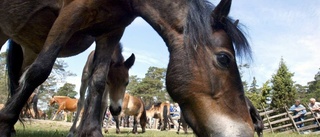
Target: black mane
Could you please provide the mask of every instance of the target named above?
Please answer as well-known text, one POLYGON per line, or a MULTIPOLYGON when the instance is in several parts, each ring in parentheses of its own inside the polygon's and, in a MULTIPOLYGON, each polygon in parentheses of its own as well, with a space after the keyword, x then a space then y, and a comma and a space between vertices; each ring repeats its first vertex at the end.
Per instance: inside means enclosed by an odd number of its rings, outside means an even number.
POLYGON ((215 28, 218 27, 224 30, 228 34, 232 41, 238 57, 242 57, 243 56, 251 58, 251 54, 252 52, 249 44, 245 36, 242 32, 238 25, 234 24, 234 20, 229 17, 225 18, 224 22, 217 22, 212 19, 211 13, 215 7, 214 5, 206 0, 189 0, 189 9, 185 26, 185 32, 184 30, 185 40, 185 46, 192 46, 196 49, 197 46, 202 45, 214 45, 210 41, 210 37, 215 28))

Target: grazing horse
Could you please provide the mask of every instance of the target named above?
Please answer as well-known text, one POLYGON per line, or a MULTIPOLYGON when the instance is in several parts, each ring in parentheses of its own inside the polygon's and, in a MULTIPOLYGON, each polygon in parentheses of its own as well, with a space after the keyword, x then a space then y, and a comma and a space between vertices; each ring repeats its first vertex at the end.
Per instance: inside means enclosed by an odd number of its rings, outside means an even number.
MULTIPOLYGON (((168 122, 169 124, 170 108, 170 103, 168 102, 158 102, 160 103, 153 104, 150 109, 147 110, 147 116, 149 120, 149 122, 147 123, 151 124, 151 118, 155 118, 159 119, 160 125, 160 130, 165 130, 167 127, 168 122)), ((170 130, 170 123, 169 125, 168 124, 170 130)))
MULTIPOLYGON (((50 99, 49 104, 51 106, 56 103, 59 105, 58 109, 55 114, 53 118, 52 119, 52 120, 56 120, 55 119, 58 113, 62 110, 67 111, 74 112, 78 109, 77 108, 78 99, 74 99, 67 96, 54 96, 50 99)), ((65 122, 67 119, 67 115, 65 115, 65 122)))
MULTIPOLYGON (((110 69, 108 74, 108 78, 106 90, 103 95, 103 98, 101 106, 102 106, 101 114, 101 118, 102 120, 106 109, 108 105, 108 92, 110 96, 110 110, 112 114, 119 114, 118 110, 119 111, 121 111, 121 106, 125 92, 127 86, 129 81, 129 72, 128 74, 129 69, 133 66, 135 59, 135 58, 134 54, 133 53, 126 61, 122 55, 122 45, 119 43, 115 49, 115 50, 111 58, 110 69)), ((89 55, 86 63, 83 69, 81 81, 80 92, 80 98, 78 102, 77 112, 75 116, 75 119, 71 128, 70 127, 69 135, 67 136, 72 136, 75 134, 76 130, 76 126, 80 112, 80 111, 83 107, 84 103, 84 97, 89 83, 88 83, 93 71, 92 70, 93 63, 94 59, 94 51, 92 51, 89 55)))
MULTIPOLYGON (((140 98, 133 96, 127 93, 125 93, 125 95, 123 99, 122 108, 122 110, 119 116, 113 116, 116 122, 116 133, 120 133, 119 124, 121 115, 122 116, 134 116, 134 120, 132 133, 138 134, 137 129, 139 122, 142 129, 142 133, 146 132, 145 131, 147 120, 146 112, 144 103, 143 102, 140 98)), ((105 132, 109 131, 107 129, 108 126, 106 126, 105 131, 105 132)))
POLYGON ((140 16, 151 25, 164 41, 170 54, 166 77, 166 87, 169 94, 179 105, 186 121, 197 136, 254 136, 254 130, 253 123, 246 105, 243 87, 236 61, 237 56, 251 55, 251 49, 244 35, 228 16, 231 6, 231 0, 221 0, 218 5, 214 6, 206 0, 79 0, 0 0, 0 45, 10 38, 20 46, 15 46, 14 54, 8 54, 8 58, 17 62, 8 66, 11 89, 11 97, 7 102, 5 108, 0 111, 0 135, 9 136, 14 132, 14 125, 17 121, 21 110, 34 89, 47 79, 57 57, 68 57, 82 52, 89 47, 95 39, 96 45, 92 73, 88 88, 88 95, 84 112, 84 117, 79 124, 78 136, 97 136, 102 137, 101 124, 101 106, 106 85, 112 55, 123 34, 125 29, 136 17, 140 16))

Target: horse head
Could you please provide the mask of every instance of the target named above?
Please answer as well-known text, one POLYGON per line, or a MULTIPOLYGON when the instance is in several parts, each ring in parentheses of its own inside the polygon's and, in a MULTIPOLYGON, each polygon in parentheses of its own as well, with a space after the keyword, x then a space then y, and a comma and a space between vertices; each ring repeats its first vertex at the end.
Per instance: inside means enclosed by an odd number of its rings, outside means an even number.
POLYGON ((110 105, 109 109, 112 115, 118 115, 120 114, 123 100, 126 89, 127 84, 128 86, 129 80, 129 72, 128 74, 129 69, 133 66, 135 60, 135 56, 133 53, 126 61, 119 63, 111 62, 110 68, 109 70, 107 84, 106 89, 107 87, 109 92, 110 98, 110 105))
MULTIPOLYGON (((167 89, 173 100, 179 103, 181 110, 186 121, 198 136, 253 136, 254 127, 246 103, 242 83, 236 61, 236 50, 239 56, 243 55, 239 53, 250 53, 250 48, 244 36, 234 23, 234 21, 228 17, 231 5, 231 0, 222 0, 215 8, 212 12, 204 11, 203 14, 209 14, 208 20, 199 20, 208 24, 208 28, 203 28, 187 30, 189 37, 185 37, 184 51, 175 49, 176 51, 172 50, 171 55, 177 54, 175 57, 171 56, 167 74, 167 89), (194 33, 205 31, 200 29, 208 29, 210 32, 194 35, 194 33), (206 37, 202 35, 208 34, 206 37)), ((188 12, 193 12, 191 7, 188 12)), ((209 7, 208 5, 203 7, 209 7)), ((195 19, 193 22, 197 22, 195 19)))
POLYGON ((53 95, 51 99, 50 97, 49 104, 50 106, 54 106, 52 105, 57 102, 56 101, 54 98, 54 97, 53 95))

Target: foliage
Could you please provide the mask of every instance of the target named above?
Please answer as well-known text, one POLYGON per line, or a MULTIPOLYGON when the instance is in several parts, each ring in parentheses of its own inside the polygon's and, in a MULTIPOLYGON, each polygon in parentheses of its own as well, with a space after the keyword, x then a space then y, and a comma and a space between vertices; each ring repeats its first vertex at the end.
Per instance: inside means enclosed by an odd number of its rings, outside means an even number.
POLYGON ((319 70, 317 74, 315 75, 314 80, 314 81, 309 82, 308 85, 308 89, 309 97, 313 97, 314 98, 318 101, 320 101, 320 67, 319 70))
POLYGON ((0 88, 1 86, 0 91, 0 104, 4 104, 6 101, 8 97, 8 94, 7 79, 6 62, 6 52, 2 52, 0 55, 0 88))
POLYGON ((56 94, 58 96, 67 96, 71 98, 76 98, 74 97, 78 94, 77 93, 75 90, 75 86, 77 85, 69 83, 65 83, 62 87, 59 88, 56 94))
MULTIPOLYGON (((244 73, 244 69, 248 69, 250 67, 249 64, 242 64, 238 65, 238 66, 240 73, 240 77, 242 78, 244 73)), ((242 81, 242 84, 245 92, 248 91, 248 83, 246 81, 242 81)))
MULTIPOLYGON (((258 89, 257 87, 256 92, 249 92, 253 90, 246 91, 246 95, 257 109, 262 109, 262 106, 265 107, 267 106, 266 100, 267 102, 267 97, 268 97, 272 96, 270 95, 271 87, 270 88, 269 83, 271 82, 267 81, 263 84, 262 88, 258 89)), ((255 81, 255 77, 254 80, 252 81, 255 81)))
POLYGON ((263 106, 267 106, 267 98, 270 97, 271 97, 271 92, 272 88, 269 86, 270 82, 271 81, 266 81, 263 85, 261 89, 260 88, 261 92, 261 97, 262 95, 261 102, 262 107, 263 106))
POLYGON ((257 82, 255 77, 253 77, 253 80, 251 85, 248 91, 252 93, 258 93, 259 91, 258 92, 258 87, 257 82))
POLYGON ((147 106, 148 106, 154 102, 157 101, 162 102, 169 99, 166 91, 165 90, 164 83, 166 68, 149 67, 148 72, 146 73, 144 78, 140 80, 137 76, 130 76, 130 82, 127 89, 128 89, 129 93, 130 93, 136 96, 140 96, 147 106))
POLYGON ((293 85, 294 83, 292 79, 292 78, 294 74, 290 72, 289 71, 284 61, 283 62, 283 58, 282 57, 276 74, 272 76, 271 82, 272 84, 272 98, 271 107, 276 108, 280 108, 284 106, 284 105, 289 106, 291 106, 294 102, 296 95, 296 90, 293 85))

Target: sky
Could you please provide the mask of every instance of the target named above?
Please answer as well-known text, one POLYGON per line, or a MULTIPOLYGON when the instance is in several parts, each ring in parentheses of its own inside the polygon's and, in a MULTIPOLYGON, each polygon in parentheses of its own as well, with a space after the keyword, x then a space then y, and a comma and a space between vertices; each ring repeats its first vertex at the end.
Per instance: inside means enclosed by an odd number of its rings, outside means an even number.
MULTIPOLYGON (((320 65, 320 33, 320 1, 290 0, 234 0, 231 6, 231 10, 229 16, 234 19, 239 19, 243 30, 251 46, 253 52, 252 61, 238 60, 238 64, 249 63, 250 68, 244 70, 243 79, 250 85, 255 76, 257 83, 260 87, 266 81, 271 79, 278 69, 282 57, 290 72, 294 72, 293 80, 296 84, 307 85, 307 82, 314 80, 315 74, 319 71, 320 65)), ((141 18, 136 18, 131 25, 127 27, 121 41, 124 47, 123 52, 124 57, 128 58, 133 52, 136 57, 135 65, 129 70, 129 75, 136 75, 141 78, 143 78, 149 67, 153 66, 162 68, 166 68, 169 60, 169 54, 166 45, 158 34, 141 18)), ((81 54, 67 58, 63 58, 68 65, 68 70, 78 75, 77 76, 68 78, 66 82, 76 84, 76 91, 79 91, 81 80, 81 76, 82 70, 88 55, 95 47, 94 45, 81 54)), ((209 1, 216 5, 219 1, 214 0, 209 1)))

